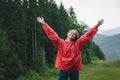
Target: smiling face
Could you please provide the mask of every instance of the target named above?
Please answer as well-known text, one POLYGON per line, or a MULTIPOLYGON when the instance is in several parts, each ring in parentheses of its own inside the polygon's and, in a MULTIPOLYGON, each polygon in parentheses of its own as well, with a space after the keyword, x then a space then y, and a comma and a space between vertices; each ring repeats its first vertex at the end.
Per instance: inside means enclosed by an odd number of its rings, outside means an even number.
POLYGON ((76 41, 78 38, 78 33, 76 29, 72 29, 70 30, 69 30, 67 34, 67 38, 71 41, 76 41))

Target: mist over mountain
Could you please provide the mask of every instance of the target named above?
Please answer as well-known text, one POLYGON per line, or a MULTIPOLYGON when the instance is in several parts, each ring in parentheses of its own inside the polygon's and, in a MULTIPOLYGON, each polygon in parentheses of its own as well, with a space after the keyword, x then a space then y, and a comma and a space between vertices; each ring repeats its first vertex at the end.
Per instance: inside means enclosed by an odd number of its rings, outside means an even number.
POLYGON ((101 33, 103 35, 112 36, 120 33, 120 26, 116 28, 110 30, 104 31, 101 33))
MULTIPOLYGON (((114 36, 109 36, 98 34, 96 36, 95 34, 94 40, 95 42, 100 48, 103 52, 105 56, 105 59, 108 60, 120 60, 120 34, 112 35, 114 36)), ((113 33, 114 33, 114 32, 113 31, 113 33)))

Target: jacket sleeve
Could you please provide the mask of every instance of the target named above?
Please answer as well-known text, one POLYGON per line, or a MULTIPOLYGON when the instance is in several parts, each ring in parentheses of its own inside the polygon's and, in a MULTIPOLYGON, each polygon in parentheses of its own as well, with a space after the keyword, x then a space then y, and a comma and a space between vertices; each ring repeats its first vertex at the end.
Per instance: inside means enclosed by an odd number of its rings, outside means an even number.
POLYGON ((78 43, 80 48, 81 48, 86 45, 86 43, 90 40, 91 40, 98 30, 99 29, 95 26, 89 30, 83 35, 78 39, 78 43))
POLYGON ((60 40, 61 40, 56 32, 46 23, 45 23, 42 28, 43 28, 44 31, 46 35, 52 42, 54 46, 58 48, 60 40))

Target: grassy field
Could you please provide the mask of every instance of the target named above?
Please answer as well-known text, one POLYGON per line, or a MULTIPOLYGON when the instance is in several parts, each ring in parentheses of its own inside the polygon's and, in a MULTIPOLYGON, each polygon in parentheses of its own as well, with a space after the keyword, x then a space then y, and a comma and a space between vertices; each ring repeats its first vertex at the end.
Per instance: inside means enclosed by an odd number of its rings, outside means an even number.
POLYGON ((79 80, 120 80, 120 61, 101 61, 103 60, 99 61, 101 60, 93 62, 93 64, 88 65, 84 65, 82 72, 81 70, 81 76, 80 74, 81 79, 79 80))
MULTIPOLYGON (((94 61, 92 64, 84 65, 83 64, 83 68, 80 72, 80 80, 120 80, 120 60, 118 61, 110 61, 96 60, 98 61, 94 61)), ((43 75, 42 73, 39 77, 39 79, 37 74, 37 78, 35 79, 28 78, 24 79, 18 79, 21 80, 58 80, 59 72, 59 70, 54 68, 49 68, 46 73, 45 71, 43 75)), ((35 78, 34 76, 33 78, 35 78)))

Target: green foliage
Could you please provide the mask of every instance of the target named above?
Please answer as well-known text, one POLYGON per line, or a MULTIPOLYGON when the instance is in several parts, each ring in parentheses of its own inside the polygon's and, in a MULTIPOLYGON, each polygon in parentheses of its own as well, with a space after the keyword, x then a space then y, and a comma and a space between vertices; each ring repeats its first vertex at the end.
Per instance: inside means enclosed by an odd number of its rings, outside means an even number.
POLYGON ((96 56, 100 59, 105 60, 105 57, 103 53, 99 47, 98 45, 95 45, 94 49, 95 53, 95 57, 96 56))
POLYGON ((39 74, 37 72, 30 70, 27 74, 23 75, 22 75, 16 80, 54 80, 58 79, 59 71, 60 70, 53 68, 55 67, 49 67, 51 68, 47 68, 46 71, 42 72, 39 74))
POLYGON ((94 49, 93 51, 95 45, 94 45, 92 41, 89 41, 85 47, 84 48, 82 52, 82 58, 83 64, 93 63, 92 62, 92 57, 96 56, 95 55, 94 49))
POLYGON ((33 70, 34 70, 39 73, 44 72, 42 71, 46 71, 44 70, 48 67, 47 66, 45 59, 46 61, 45 57, 45 53, 43 49, 40 49, 38 53, 34 59, 33 62, 34 60, 33 65, 33 70))
POLYGON ((39 74, 37 72, 30 70, 28 74, 20 76, 17 80, 41 80, 41 78, 39 74))
POLYGON ((8 80, 13 80, 20 75, 23 71, 22 63, 21 62, 17 56, 17 52, 16 54, 13 48, 12 49, 11 41, 7 41, 7 35, 6 34, 3 30, 3 29, 0 28, 0 37, 1 35, 0 42, 0 46, 1 44, 0 48, 1 46, 0 51, 0 76, 1 74, 0 79, 3 80, 5 79, 6 80, 10 79, 8 80))
POLYGON ((0 50, 0 80, 4 80, 5 77, 4 76, 5 68, 4 70, 3 64, 4 64, 2 60, 4 60, 1 58, 5 57, 1 54, 6 51, 5 50, 5 48, 4 50, 6 42, 5 41, 5 32, 1 30, 1 25, 0 27, 0 37, 1 35, 0 42, 1 47, 0 50))
POLYGON ((4 80, 5 78, 3 73, 5 72, 4 68, 0 67, 0 80, 4 80))
MULTIPOLYGON (((32 79, 34 80, 33 78, 37 79, 41 79, 38 74, 44 71, 46 71, 46 68, 54 64, 55 59, 56 55, 56 50, 46 36, 43 31, 41 26, 43 26, 36 22, 36 16, 43 16, 48 24, 57 32, 60 37, 64 39, 66 38, 66 34, 69 29, 73 28, 78 30, 80 34, 80 36, 85 33, 85 28, 80 24, 77 21, 75 13, 73 8, 72 7, 67 11, 62 3, 59 7, 56 4, 54 0, 0 0, 1 5, 0 8, 0 17, 1 15, 0 22, 0 70, 0 80, 5 80, 10 79, 8 80, 13 80, 22 74, 26 73, 30 73, 31 74, 27 75, 29 80, 32 78, 28 75, 33 75, 32 79), (32 71, 28 72, 30 71, 28 70, 34 70, 32 71)), ((87 63, 91 63, 93 57, 95 52, 94 53, 93 48, 95 45, 90 42, 87 46, 85 51, 83 51, 83 62, 87 64, 87 63)), ((27 80, 26 76, 21 76, 20 80, 27 80)), ((54 74, 59 74, 54 71, 53 71, 48 70, 54 74)), ((54 77, 50 78, 51 79, 54 77)))
MULTIPOLYGON (((100 79, 105 80, 119 80, 120 78, 119 74, 120 72, 120 60, 116 61, 111 61, 97 60, 98 61, 93 61, 93 63, 91 64, 83 65, 83 68, 80 72, 80 79, 78 80, 102 80, 100 79)), ((58 79, 59 75, 59 70, 54 68, 55 67, 50 67, 50 68, 46 70, 47 71, 40 74, 40 75, 37 73, 33 71, 30 71, 29 74, 28 74, 24 76, 21 76, 17 79, 20 80, 54 80, 58 79)))

